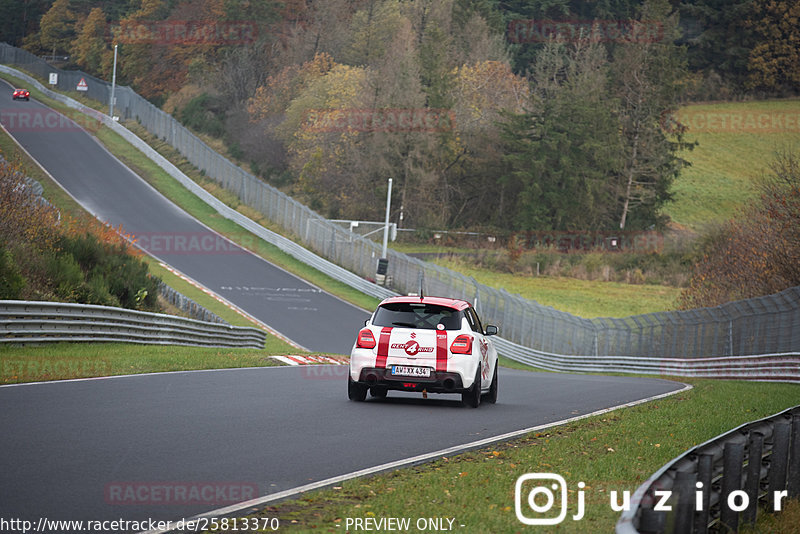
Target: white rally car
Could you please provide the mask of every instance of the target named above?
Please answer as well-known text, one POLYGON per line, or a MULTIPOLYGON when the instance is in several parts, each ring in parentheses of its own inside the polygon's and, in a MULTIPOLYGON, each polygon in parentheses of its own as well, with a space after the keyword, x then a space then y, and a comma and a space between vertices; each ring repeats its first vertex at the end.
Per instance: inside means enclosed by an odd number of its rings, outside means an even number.
POLYGON ((491 403, 496 402, 498 387, 498 355, 489 337, 497 334, 498 330, 493 324, 483 327, 474 308, 466 301, 447 298, 409 295, 384 299, 359 333, 351 353, 348 381, 348 395, 351 400, 364 401, 368 391, 373 397, 384 398, 389 390, 434 393, 460 393, 464 404, 477 408, 482 399, 491 403))

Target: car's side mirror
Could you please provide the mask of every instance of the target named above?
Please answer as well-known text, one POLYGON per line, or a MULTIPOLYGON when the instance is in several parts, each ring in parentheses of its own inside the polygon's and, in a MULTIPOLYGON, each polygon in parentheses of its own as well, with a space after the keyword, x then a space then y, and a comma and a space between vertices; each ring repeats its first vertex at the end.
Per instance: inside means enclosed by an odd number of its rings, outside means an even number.
POLYGON ((364 321, 364 325, 365 327, 368 326, 369 323, 369 319, 367 319, 364 321))
POLYGON ((490 336, 499 334, 498 333, 498 327, 494 325, 487 325, 485 329, 485 335, 490 336))

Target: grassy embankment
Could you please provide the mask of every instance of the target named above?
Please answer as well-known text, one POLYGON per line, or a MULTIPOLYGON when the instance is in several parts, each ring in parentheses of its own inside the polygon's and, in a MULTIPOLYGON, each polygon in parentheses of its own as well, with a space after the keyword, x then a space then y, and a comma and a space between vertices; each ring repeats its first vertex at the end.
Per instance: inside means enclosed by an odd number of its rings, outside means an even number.
POLYGON ((674 201, 666 205, 664 211, 674 222, 695 232, 701 232, 709 225, 724 222, 758 196, 754 181, 766 171, 775 151, 790 147, 800 151, 800 100, 796 99, 708 104, 686 106, 677 116, 697 128, 687 133, 687 140, 699 142, 696 148, 681 155, 692 164, 683 170, 673 186, 674 201), (740 121, 741 127, 734 121, 740 121))

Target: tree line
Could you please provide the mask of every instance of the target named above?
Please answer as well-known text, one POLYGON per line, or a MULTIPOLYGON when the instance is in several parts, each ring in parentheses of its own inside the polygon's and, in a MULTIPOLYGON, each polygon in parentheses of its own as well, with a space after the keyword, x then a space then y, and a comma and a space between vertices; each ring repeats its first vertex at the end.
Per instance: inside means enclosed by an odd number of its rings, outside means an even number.
POLYGON ((194 129, 225 140, 232 156, 249 164, 254 172, 329 217, 381 220, 388 177, 394 178, 396 197, 392 218, 403 227, 488 229, 505 231, 651 228, 666 224, 659 208, 670 199, 670 185, 685 163, 679 156, 686 144, 680 127, 663 129, 663 117, 685 99, 734 96, 756 91, 789 92, 798 90, 797 52, 800 47, 791 22, 798 16, 796 3, 760 0, 738 1, 722 6, 708 0, 681 2, 662 0, 601 2, 493 0, 347 0, 264 2, 139 0, 24 2, 25 21, 0 26, 4 34, 38 54, 67 54, 75 66, 109 79, 115 42, 120 50, 118 78, 194 129), (234 42, 143 38, 139 43, 123 30, 158 21, 177 24, 193 20, 253 23, 258 30, 234 42), (589 35, 515 37, 510 29, 539 21, 565 21, 589 35), (614 30, 616 22, 628 32, 617 38, 595 32, 614 30))

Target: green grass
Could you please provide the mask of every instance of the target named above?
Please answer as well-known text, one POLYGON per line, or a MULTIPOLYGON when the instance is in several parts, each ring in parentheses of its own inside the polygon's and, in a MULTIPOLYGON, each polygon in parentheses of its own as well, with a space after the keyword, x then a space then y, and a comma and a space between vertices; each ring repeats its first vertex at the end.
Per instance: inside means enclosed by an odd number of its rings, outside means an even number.
MULTIPOLYGON (((514 488, 517 477, 530 472, 561 474, 566 479, 569 490, 569 515, 556 531, 566 533, 611 532, 620 514, 609 508, 609 491, 633 491, 662 465, 692 447, 741 424, 773 414, 800 402, 800 385, 693 380, 694 389, 674 396, 531 434, 523 438, 411 468, 346 482, 336 488, 307 493, 297 498, 265 508, 257 515, 281 518, 281 531, 298 532, 343 532, 346 518, 410 517, 413 523, 419 517, 455 518, 456 531, 475 533, 521 532, 526 529, 516 518, 514 507, 514 488), (577 512, 576 489, 579 481, 585 482, 586 516, 580 522, 569 519, 577 512)), ((502 397, 494 410, 503 410, 502 397)), ((543 527, 538 531, 547 532, 556 530, 543 527)))
POLYGON ((678 113, 692 118, 693 123, 704 126, 698 119, 728 116, 738 116, 746 119, 749 114, 768 113, 794 117, 793 126, 787 123, 783 131, 772 132, 765 129, 746 130, 721 124, 711 124, 703 129, 714 131, 688 132, 686 137, 688 141, 698 141, 699 145, 692 150, 683 152, 681 156, 691 162, 691 166, 683 170, 680 176, 673 185, 674 201, 665 206, 664 212, 675 222, 695 231, 701 231, 710 224, 722 222, 735 216, 736 211, 758 196, 753 181, 765 171, 776 149, 788 146, 800 149, 800 100, 796 99, 693 105, 684 108, 678 113))
POLYGON ((739 530, 743 534, 757 534, 770 533, 793 534, 800 534, 800 500, 796 500, 784 502, 784 507, 780 514, 759 513, 755 527, 745 525, 739 530))
POLYGON ((523 276, 474 268, 456 260, 436 260, 438 264, 448 267, 491 287, 502 288, 512 294, 518 294, 527 299, 586 318, 605 316, 612 317, 623 317, 633 315, 674 309, 676 300, 681 290, 677 288, 663 285, 637 285, 614 282, 591 281, 560 277, 537 276, 523 276))
POLYGON ((165 345, 146 345, 115 343, 64 343, 18 346, 0 346, 0 384, 6 384, 41 381, 186 370, 271 366, 283 365, 269 356, 287 354, 287 346, 277 338, 268 335, 265 350, 165 345))

